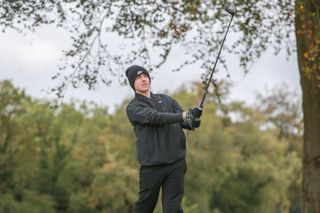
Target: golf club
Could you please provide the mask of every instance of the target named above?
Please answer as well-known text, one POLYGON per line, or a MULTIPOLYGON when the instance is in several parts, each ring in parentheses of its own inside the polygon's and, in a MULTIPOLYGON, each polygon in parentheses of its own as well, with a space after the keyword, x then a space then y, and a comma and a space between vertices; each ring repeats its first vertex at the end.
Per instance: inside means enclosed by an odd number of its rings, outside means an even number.
POLYGON ((213 74, 215 71, 216 66, 224 43, 230 27, 232 21, 236 11, 235 12, 235 8, 233 4, 227 4, 224 9, 231 15, 231 18, 229 23, 223 40, 220 47, 215 63, 211 72, 210 76, 206 85, 205 92, 200 103, 199 107, 202 108, 203 108, 204 103, 206 96, 208 92, 208 90, 210 83, 212 80, 213 74))

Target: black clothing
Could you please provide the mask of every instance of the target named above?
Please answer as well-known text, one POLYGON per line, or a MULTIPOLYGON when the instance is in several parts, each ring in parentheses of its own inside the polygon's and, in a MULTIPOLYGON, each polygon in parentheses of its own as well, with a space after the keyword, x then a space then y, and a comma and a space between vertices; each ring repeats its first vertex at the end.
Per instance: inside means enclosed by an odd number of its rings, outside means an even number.
POLYGON ((158 198, 159 192, 162 185, 162 205, 163 213, 182 213, 181 202, 184 192, 184 177, 187 168, 185 159, 181 159, 171 164, 164 165, 150 166, 141 166, 140 171, 140 183, 139 200, 135 204, 135 213, 152 213, 156 205, 158 198))
POLYGON ((151 94, 151 99, 140 94, 136 93, 135 97, 128 105, 126 110, 128 118, 133 126, 135 135, 137 140, 136 145, 138 160, 142 166, 149 166, 154 165, 169 164, 186 157, 186 142, 185 135, 182 128, 190 129, 188 125, 183 120, 182 113, 183 111, 180 105, 173 99, 167 95, 157 94, 151 94))
POLYGON ((181 202, 184 191, 184 177, 186 170, 186 163, 185 159, 186 153, 186 142, 185 135, 182 128, 191 129, 188 124, 184 121, 182 115, 183 111, 180 105, 173 99, 167 95, 157 94, 151 94, 150 98, 137 93, 134 98, 127 106, 126 110, 128 118, 134 128, 134 132, 137 140, 136 142, 137 156, 141 165, 140 172, 140 183, 139 199, 135 204, 135 213, 152 213, 156 205, 158 198, 160 189, 162 186, 162 205, 164 213, 182 213, 181 202))

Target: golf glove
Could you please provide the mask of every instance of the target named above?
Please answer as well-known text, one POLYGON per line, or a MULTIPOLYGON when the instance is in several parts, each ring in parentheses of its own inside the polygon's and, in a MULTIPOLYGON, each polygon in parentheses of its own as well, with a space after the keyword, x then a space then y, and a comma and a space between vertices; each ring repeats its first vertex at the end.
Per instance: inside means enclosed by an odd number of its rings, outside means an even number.
POLYGON ((200 127, 201 123, 201 122, 200 118, 188 118, 186 121, 191 130, 193 130, 200 127))
POLYGON ((199 107, 195 107, 193 108, 189 108, 188 113, 190 113, 193 117, 198 118, 200 118, 202 114, 203 110, 203 108, 199 107))

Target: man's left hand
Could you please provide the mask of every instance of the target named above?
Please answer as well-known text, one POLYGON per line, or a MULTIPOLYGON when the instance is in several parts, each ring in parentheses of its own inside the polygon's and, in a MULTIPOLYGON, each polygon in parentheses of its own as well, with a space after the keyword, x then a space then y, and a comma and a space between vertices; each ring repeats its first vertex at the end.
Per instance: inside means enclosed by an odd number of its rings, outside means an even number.
POLYGON ((200 118, 202 114, 203 110, 203 108, 199 107, 195 107, 193 108, 189 108, 189 110, 188 110, 191 115, 192 113, 192 116, 196 118, 200 118))

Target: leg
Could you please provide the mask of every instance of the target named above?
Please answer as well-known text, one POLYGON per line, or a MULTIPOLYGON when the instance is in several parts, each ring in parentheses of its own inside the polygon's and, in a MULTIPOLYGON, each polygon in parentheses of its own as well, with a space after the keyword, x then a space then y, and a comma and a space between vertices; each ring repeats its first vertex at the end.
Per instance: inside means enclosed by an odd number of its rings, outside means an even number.
POLYGON ((139 195, 139 199, 135 204, 135 213, 152 213, 156 205, 162 181, 164 175, 162 174, 165 172, 162 172, 163 168, 158 166, 142 166, 140 169, 139 195))
POLYGON ((178 213, 183 212, 181 206, 181 202, 183 197, 184 191, 184 176, 186 172, 186 160, 184 159, 178 161, 167 167, 167 174, 166 178, 162 187, 162 200, 163 212, 166 213, 178 213))

